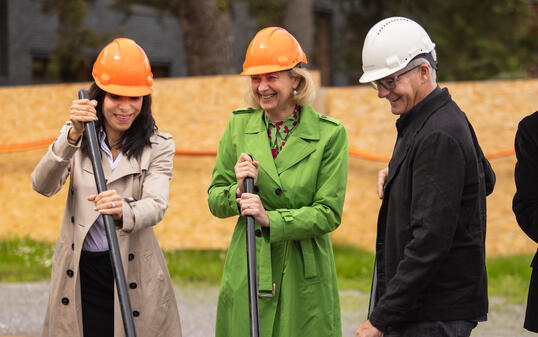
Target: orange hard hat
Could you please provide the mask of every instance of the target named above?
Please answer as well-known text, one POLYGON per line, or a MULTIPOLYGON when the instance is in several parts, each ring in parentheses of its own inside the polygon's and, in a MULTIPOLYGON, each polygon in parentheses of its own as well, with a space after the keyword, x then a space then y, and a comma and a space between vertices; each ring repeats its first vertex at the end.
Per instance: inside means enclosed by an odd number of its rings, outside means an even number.
POLYGON ((243 66, 243 71, 240 75, 253 75, 281 71, 290 69, 296 66, 299 62, 307 63, 307 59, 305 54, 297 40, 285 29, 278 27, 268 27, 259 31, 249 44, 243 66))
POLYGON ((132 40, 127 38, 117 38, 103 48, 93 66, 92 74, 95 81, 98 86, 105 91, 117 95, 134 97, 147 95, 152 92, 153 76, 148 58, 142 48, 132 40))

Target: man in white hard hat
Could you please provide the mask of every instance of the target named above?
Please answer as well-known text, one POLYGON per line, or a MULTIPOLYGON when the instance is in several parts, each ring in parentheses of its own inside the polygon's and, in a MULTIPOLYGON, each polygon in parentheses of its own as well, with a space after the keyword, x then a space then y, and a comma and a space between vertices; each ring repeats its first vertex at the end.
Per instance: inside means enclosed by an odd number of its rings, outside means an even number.
POLYGON ((393 17, 382 20, 372 27, 365 39, 363 50, 363 74, 359 82, 372 84, 379 97, 389 101, 392 113, 399 116, 396 125, 398 135, 392 157, 387 168, 379 172, 378 192, 383 201, 379 212, 376 248, 376 260, 368 320, 357 327, 356 336, 443 337, 468 336, 479 321, 486 320, 488 305, 485 260, 486 196, 493 191, 495 176, 478 143, 473 128, 446 89, 441 89, 436 82, 437 59, 433 43, 424 29, 414 21, 401 17, 393 17))

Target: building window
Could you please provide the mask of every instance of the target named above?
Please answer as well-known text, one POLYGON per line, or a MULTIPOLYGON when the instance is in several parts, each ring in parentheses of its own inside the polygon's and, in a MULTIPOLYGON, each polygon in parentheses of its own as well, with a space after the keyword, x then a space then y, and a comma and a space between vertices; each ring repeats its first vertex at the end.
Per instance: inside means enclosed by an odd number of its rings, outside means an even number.
MULTIPOLYGON (((46 52, 40 51, 32 51, 32 82, 35 84, 40 84, 60 82, 72 82, 74 80, 78 82, 87 81, 93 81, 93 78, 91 74, 94 61, 92 61, 89 69, 85 66, 81 66, 71 75, 72 79, 62 78, 58 70, 51 61, 50 55, 46 52)), ((154 64, 150 62, 152 71, 154 78, 170 77, 170 67, 169 63, 157 62, 154 64)))
POLYGON ((84 82, 93 80, 91 73, 91 65, 85 62, 73 71, 67 71, 64 69, 59 69, 58 65, 52 60, 49 52, 41 50, 31 50, 32 64, 32 83, 37 84, 54 83, 63 82, 67 83, 74 82, 84 82))
POLYGON ((35 54, 32 58, 32 77, 33 83, 43 83, 52 82, 52 79, 49 73, 49 69, 50 59, 48 56, 35 56, 35 54))
POLYGON ((153 63, 150 61, 152 73, 155 79, 156 78, 161 78, 170 77, 170 65, 167 63, 157 62, 153 62, 153 63))

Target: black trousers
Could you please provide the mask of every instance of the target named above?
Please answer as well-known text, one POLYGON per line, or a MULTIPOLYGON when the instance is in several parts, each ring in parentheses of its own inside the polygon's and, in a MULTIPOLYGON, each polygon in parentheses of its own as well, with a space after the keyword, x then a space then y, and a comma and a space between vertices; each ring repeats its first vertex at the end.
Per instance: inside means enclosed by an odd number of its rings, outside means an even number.
POLYGON ((94 252, 82 251, 79 265, 81 286, 83 329, 84 337, 114 337, 114 281, 111 263, 108 251, 102 252, 94 252))
POLYGON ((383 337, 469 337, 473 328, 478 324, 474 321, 458 320, 456 321, 433 321, 417 322, 405 324, 395 332, 385 333, 383 337))

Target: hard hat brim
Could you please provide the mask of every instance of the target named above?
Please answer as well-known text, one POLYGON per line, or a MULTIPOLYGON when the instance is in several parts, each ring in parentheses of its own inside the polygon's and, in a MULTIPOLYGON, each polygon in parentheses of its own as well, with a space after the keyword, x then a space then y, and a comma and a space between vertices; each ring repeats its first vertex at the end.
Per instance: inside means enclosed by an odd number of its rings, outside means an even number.
POLYGON ((367 71, 363 73, 359 80, 360 83, 367 83, 375 81, 381 79, 390 75, 404 68, 407 64, 401 66, 390 69, 388 68, 379 69, 371 71, 367 71))
POLYGON ((296 63, 290 66, 268 65, 250 67, 239 74, 244 76, 251 75, 257 75, 275 72, 283 71, 291 69, 296 66, 299 62, 296 63))
POLYGON ((104 85, 100 83, 96 80, 96 84, 103 90, 107 92, 115 95, 131 97, 137 97, 144 96, 148 95, 152 93, 152 88, 149 88, 141 86, 128 86, 116 85, 112 84, 104 85))

